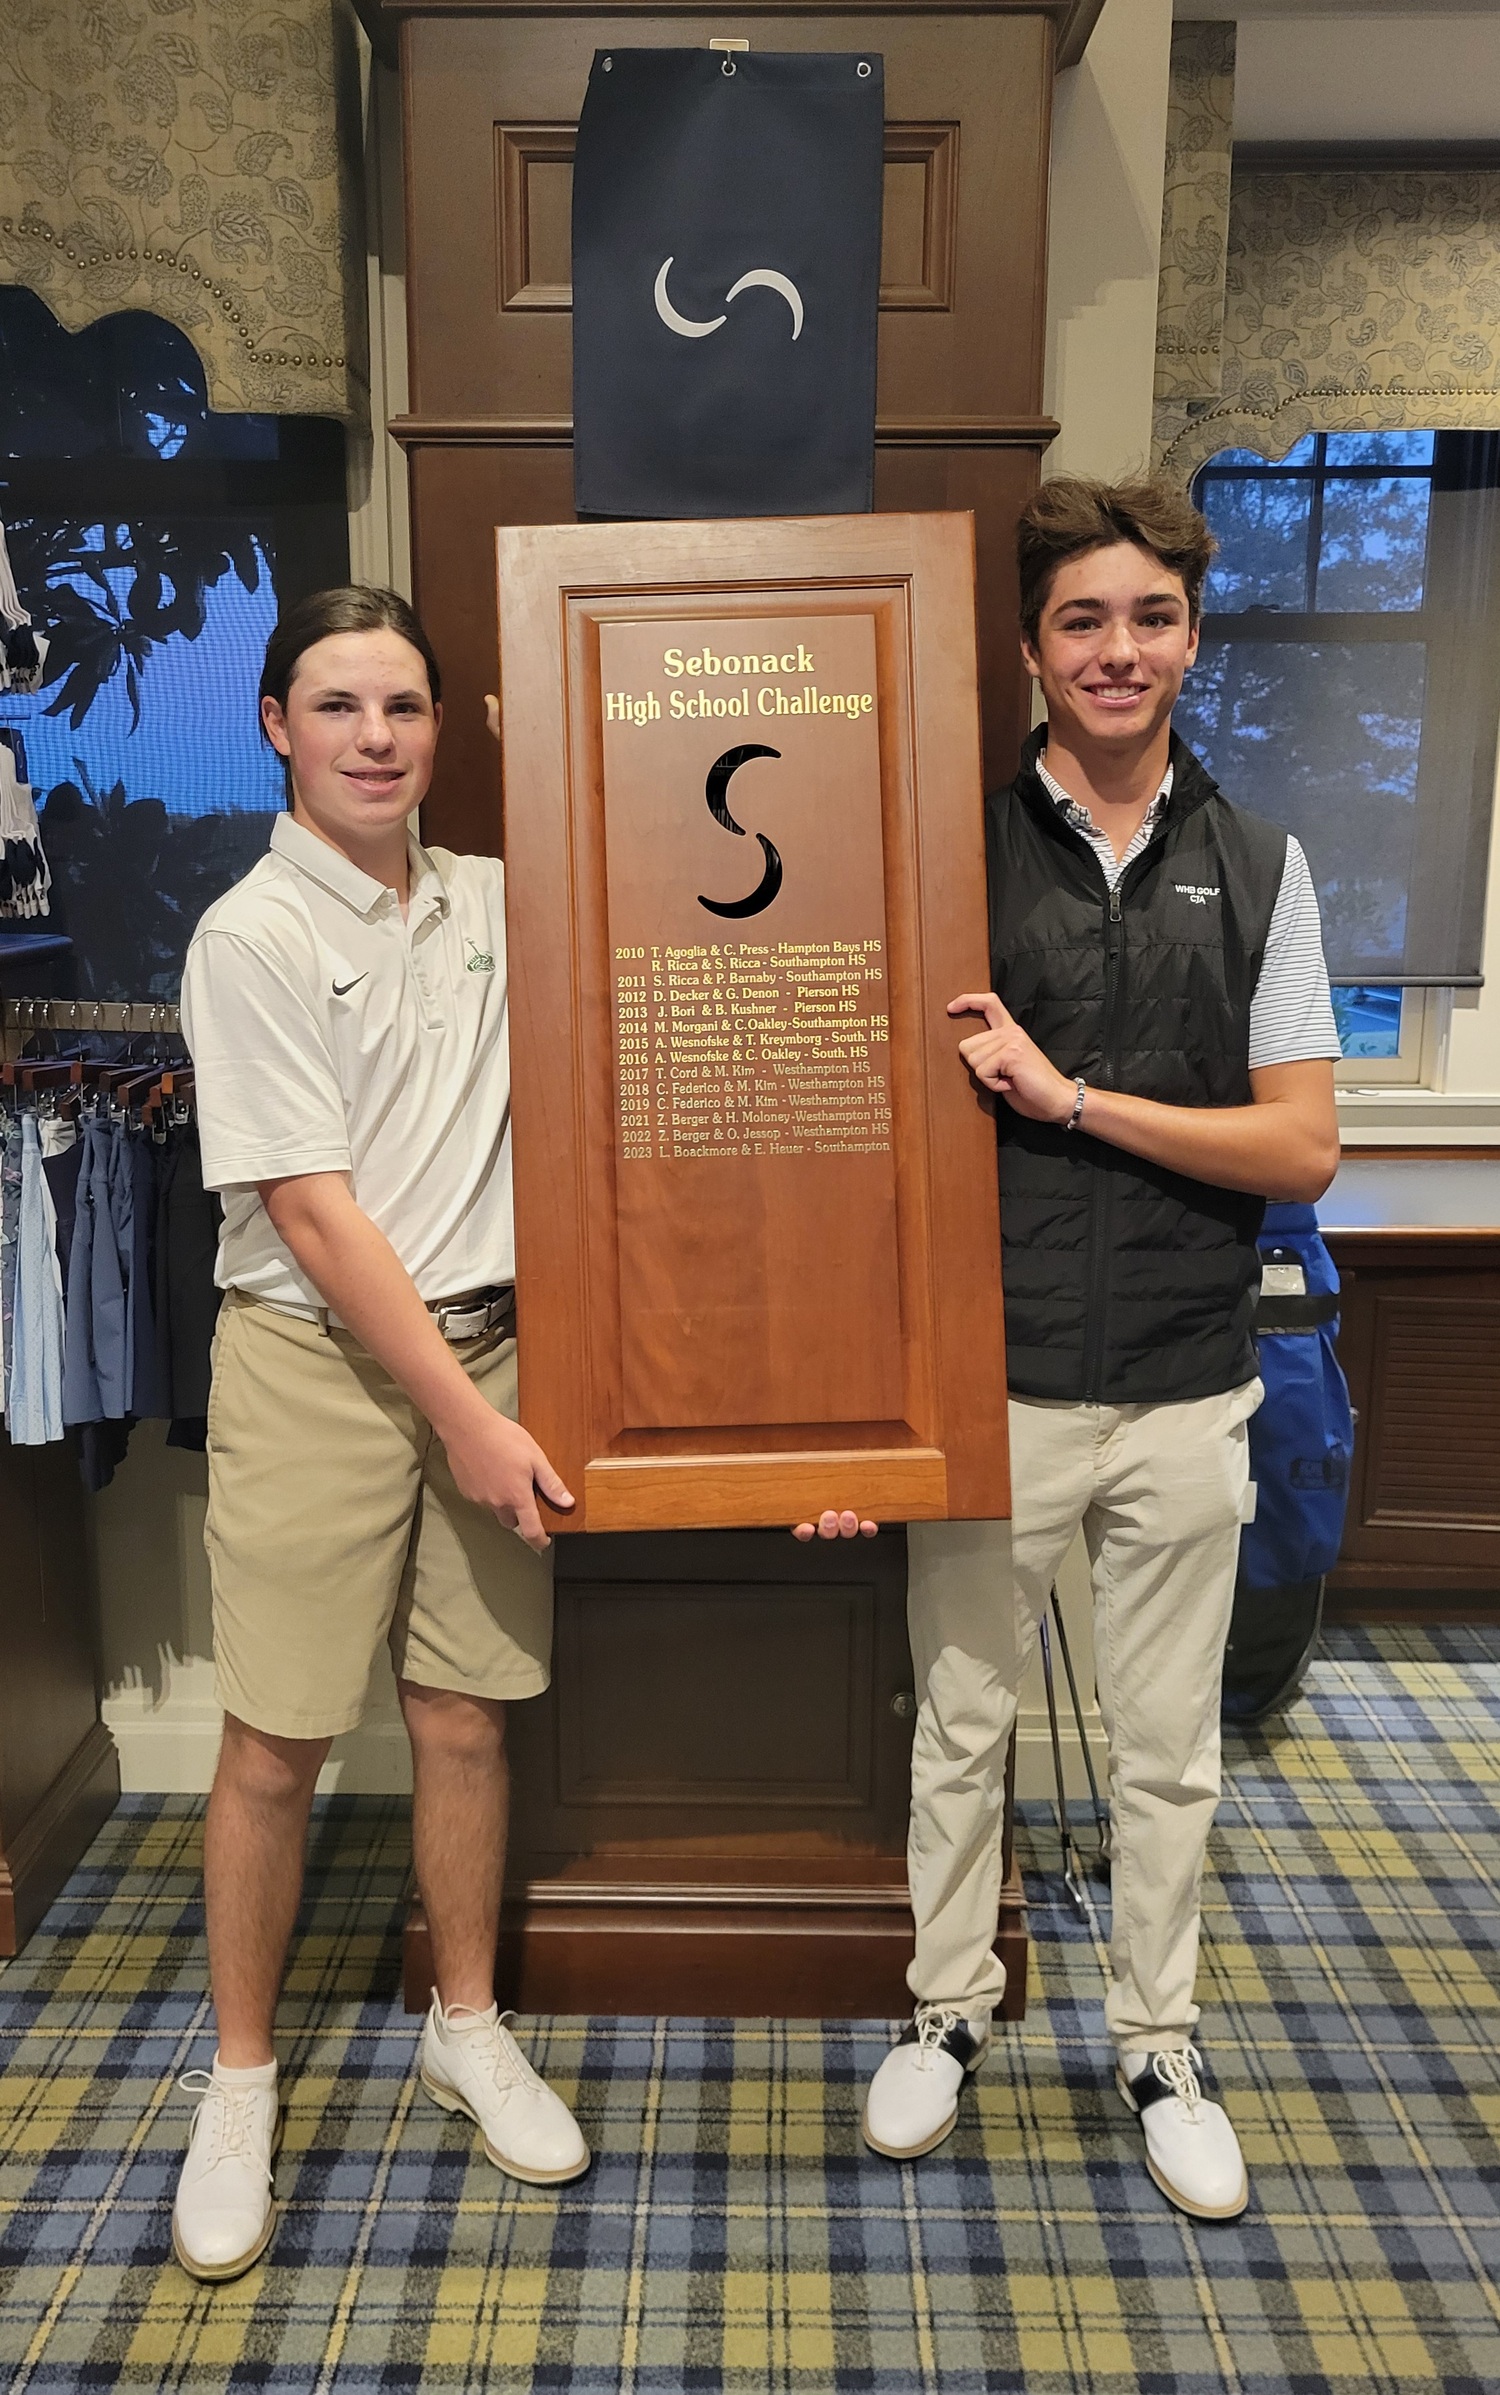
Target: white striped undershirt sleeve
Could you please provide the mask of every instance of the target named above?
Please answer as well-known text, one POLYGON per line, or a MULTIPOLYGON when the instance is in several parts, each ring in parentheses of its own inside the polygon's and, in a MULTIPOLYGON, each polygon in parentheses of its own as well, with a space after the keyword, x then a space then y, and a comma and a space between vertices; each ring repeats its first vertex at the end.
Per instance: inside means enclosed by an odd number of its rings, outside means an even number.
POLYGON ((1289 835, 1282 879, 1271 917, 1261 970, 1250 1008, 1248 1065, 1252 1068, 1313 1059, 1339 1060, 1342 1053, 1333 1011, 1315 887, 1301 845, 1289 835))

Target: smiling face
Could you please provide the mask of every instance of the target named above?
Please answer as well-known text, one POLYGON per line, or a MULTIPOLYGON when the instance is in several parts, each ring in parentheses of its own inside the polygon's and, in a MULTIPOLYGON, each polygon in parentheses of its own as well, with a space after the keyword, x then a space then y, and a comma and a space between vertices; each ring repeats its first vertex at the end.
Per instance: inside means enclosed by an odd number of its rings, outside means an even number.
POLYGON ((1035 641, 1022 640, 1026 668, 1041 684, 1053 733, 1078 753, 1133 753, 1163 734, 1199 644, 1182 578, 1148 551, 1124 540, 1069 559, 1056 570, 1039 619, 1035 641))
POLYGON ((284 708, 272 697, 262 699, 262 717, 269 740, 290 765, 294 816, 335 846, 354 855, 392 841, 429 787, 442 708, 432 700, 425 661, 417 650, 394 630, 334 634, 312 644, 297 660, 284 708))

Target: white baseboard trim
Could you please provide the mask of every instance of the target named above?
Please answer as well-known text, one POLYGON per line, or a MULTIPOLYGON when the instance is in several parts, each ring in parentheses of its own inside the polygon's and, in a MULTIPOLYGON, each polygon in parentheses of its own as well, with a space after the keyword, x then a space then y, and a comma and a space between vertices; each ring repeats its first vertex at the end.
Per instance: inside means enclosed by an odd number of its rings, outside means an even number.
MULTIPOLYGON (((1016 1800, 1056 1802, 1056 1780, 1049 1725, 1045 1711, 1033 1714, 1024 1709, 1018 1718, 1016 1734, 1016 1800)), ((1059 1718, 1065 1792, 1071 1809, 1075 1802, 1086 1808, 1075 1826, 1081 1829, 1088 1820, 1089 1786, 1087 1771, 1066 1698, 1059 1718)), ((1108 1753, 1103 1724, 1095 1712, 1087 1721, 1089 1748, 1103 1800, 1108 1802, 1108 1753)))
MULTIPOLYGON (((114 1737, 120 1756, 122 1793, 203 1794, 211 1787, 220 1741, 220 1715, 196 1704, 191 1712, 175 1713, 168 1708, 146 1713, 128 1698, 105 1701, 102 1714, 114 1737)), ((317 1783, 319 1794, 410 1794, 411 1785, 410 1749, 402 1721, 377 1717, 337 1740, 317 1783)))
MULTIPOLYGON (((102 1714, 119 1750, 122 1793, 203 1794, 211 1787, 220 1741, 220 1715, 199 1700, 189 1708, 145 1710, 133 1694, 105 1700, 102 1714)), ((319 1793, 410 1794, 411 1785, 410 1749, 401 1719, 377 1716, 337 1740, 318 1782, 319 1793)), ((1018 1720, 1016 1789, 1019 1800, 1054 1800, 1056 1780, 1046 1711, 1024 1708, 1018 1720)), ((1088 1803, 1087 1773, 1070 1712, 1065 1709, 1060 1723, 1066 1793, 1070 1802, 1088 1803)), ((1089 1743, 1101 1789, 1107 1784, 1107 1744, 1096 1713, 1088 1723, 1089 1743)))

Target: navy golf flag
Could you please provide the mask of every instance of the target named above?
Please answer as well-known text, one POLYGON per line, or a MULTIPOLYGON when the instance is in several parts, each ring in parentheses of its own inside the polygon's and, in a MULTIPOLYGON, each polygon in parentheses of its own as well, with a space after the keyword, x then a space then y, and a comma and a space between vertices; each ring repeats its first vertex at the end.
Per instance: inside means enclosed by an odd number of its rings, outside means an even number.
POLYGON ((883 62, 879 54, 767 54, 621 48, 596 53, 578 131, 573 192, 574 492, 579 513, 624 517, 718 517, 858 512, 871 507, 883 160, 883 62))

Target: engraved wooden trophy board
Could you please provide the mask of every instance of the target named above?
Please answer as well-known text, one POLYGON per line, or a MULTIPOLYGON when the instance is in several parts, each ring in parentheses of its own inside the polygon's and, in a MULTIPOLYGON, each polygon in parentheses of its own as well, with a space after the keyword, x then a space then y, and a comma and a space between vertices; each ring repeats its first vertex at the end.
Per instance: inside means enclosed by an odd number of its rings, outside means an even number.
POLYGON ((971 517, 882 514, 824 519, 506 527, 498 535, 521 1414, 579 1500, 555 1528, 601 1531, 787 1524, 836 1505, 884 1520, 999 1518, 1009 1513, 995 1130, 956 1053, 968 1022, 945 1015, 954 993, 989 986, 971 517))

